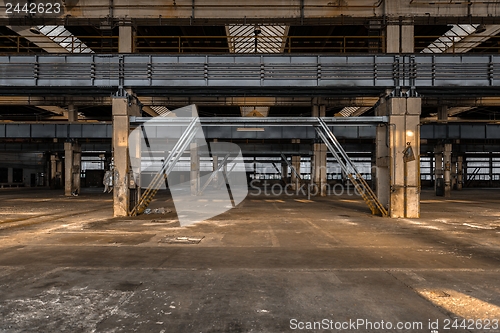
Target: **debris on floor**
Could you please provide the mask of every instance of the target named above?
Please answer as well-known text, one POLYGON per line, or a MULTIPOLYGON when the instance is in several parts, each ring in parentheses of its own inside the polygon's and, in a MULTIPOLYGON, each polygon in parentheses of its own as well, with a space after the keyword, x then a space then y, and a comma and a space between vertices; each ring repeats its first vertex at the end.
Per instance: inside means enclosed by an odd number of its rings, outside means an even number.
POLYGON ((159 243, 176 244, 199 244, 201 241, 205 236, 173 236, 169 235, 159 241, 159 243))
POLYGON ((172 211, 172 210, 161 207, 162 208, 150 209, 149 208, 144 211, 144 214, 162 214, 171 213, 172 211))

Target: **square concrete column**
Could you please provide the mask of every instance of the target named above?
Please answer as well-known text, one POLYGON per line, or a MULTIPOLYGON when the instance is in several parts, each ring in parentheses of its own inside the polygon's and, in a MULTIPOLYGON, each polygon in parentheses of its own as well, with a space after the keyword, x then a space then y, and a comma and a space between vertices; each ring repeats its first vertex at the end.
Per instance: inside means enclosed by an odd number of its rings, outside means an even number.
POLYGON ((14 182, 13 179, 13 168, 9 167, 7 170, 7 182, 11 184, 14 182))
MULTIPOLYGON (((218 174, 216 171, 218 167, 218 164, 219 160, 217 155, 212 155, 212 171, 217 173, 215 173, 213 180, 213 185, 216 189, 217 188, 219 183, 218 174)), ((217 143, 218 141, 217 139, 213 139, 212 143, 217 143)), ((227 163, 226 164, 227 166, 227 163)), ((222 172, 222 169, 221 170, 222 172)))
POLYGON ((376 165, 377 183, 376 190, 379 201, 388 208, 389 215, 393 218, 405 217, 410 218, 418 218, 420 214, 420 126, 421 98, 391 98, 382 100, 375 113, 380 116, 385 115, 389 117, 389 124, 378 126, 376 134, 376 148, 377 158, 376 165))
POLYGON ((198 152, 198 144, 196 143, 191 143, 190 146, 191 170, 190 173, 190 177, 191 195, 198 195, 199 190, 200 186, 199 182, 200 178, 200 158, 198 152))
MULTIPOLYGON (((291 163, 293 170, 291 170, 291 177, 292 189, 295 190, 300 187, 300 181, 296 174, 300 175, 300 172, 301 156, 292 156, 291 161, 291 163)), ((292 139, 292 144, 296 144, 300 143, 300 139, 292 139)))
POLYGON ((463 158, 462 156, 458 156, 457 159, 457 190, 462 190, 463 186, 463 158))
POLYGON ((443 177, 443 146, 439 144, 435 146, 434 151, 434 158, 435 162, 434 175, 435 179, 434 188, 436 192, 438 184, 443 177))
MULTIPOLYGON (((135 200, 133 200, 134 204, 138 203, 140 199, 142 191, 141 190, 141 177, 142 171, 140 162, 135 167, 139 169, 133 170, 136 172, 129 172, 130 176, 136 178, 132 179, 133 188, 135 192, 135 200)), ((129 152, 130 157, 137 160, 140 160, 142 155, 142 149, 141 144, 139 144, 130 147, 129 152)), ((135 142, 141 142, 141 132, 137 131, 134 131, 130 134, 129 139, 135 142)), ((106 171, 108 168, 106 165, 105 167, 106 171)), ((129 208, 132 209, 132 207, 129 208)))
POLYGON ((451 190, 456 190, 457 188, 457 158, 453 156, 452 155, 451 164, 451 190))
POLYGON ((448 107, 446 106, 439 106, 438 109, 437 116, 439 121, 447 122, 448 120, 448 107))
POLYGON ((78 120, 78 108, 74 105, 68 105, 68 121, 71 122, 77 122, 78 120))
POLYGON ((451 158, 452 144, 448 143, 444 145, 443 161, 444 163, 444 196, 446 197, 450 197, 451 195, 451 158))
POLYGON ((72 169, 73 175, 73 192, 79 194, 81 190, 81 154, 82 156, 81 149, 81 145, 76 143, 74 144, 73 145, 73 171, 72 169))
POLYGON ((51 189, 55 189, 56 188, 56 184, 57 164, 57 155, 52 155, 54 154, 50 155, 50 164, 49 181, 49 185, 51 189))
POLYGON ((286 184, 288 181, 288 164, 284 162, 282 162, 281 165, 281 177, 282 181, 286 184))
POLYGON ((313 145, 314 153, 314 182, 318 188, 321 196, 326 196, 327 182, 327 150, 325 144, 317 143, 313 145))
MULTIPOLYGON (((313 148, 314 172, 312 172, 314 176, 314 184, 318 187, 318 191, 321 196, 326 196, 327 182, 327 149, 326 144, 322 143, 314 143, 313 148)), ((312 117, 324 117, 326 109, 325 105, 321 104, 322 105, 313 105, 312 110, 312 117)))
POLYGON ((414 53, 414 27, 412 23, 408 22, 393 22, 388 24, 385 30, 386 42, 386 53, 414 53))
POLYGON ((128 216, 129 212, 130 193, 129 190, 129 181, 128 177, 130 169, 129 153, 128 148, 130 124, 129 121, 129 116, 140 116, 140 109, 134 98, 128 97, 113 97, 112 102, 113 124, 113 149, 114 171, 113 202, 113 213, 115 217, 122 216, 128 216))
POLYGON ((118 52, 121 53, 133 53, 135 50, 134 43, 134 39, 135 33, 134 28, 130 25, 123 25, 119 26, 119 39, 118 52))
POLYGON ((64 143, 65 155, 65 178, 64 176, 65 182, 65 196, 71 196, 73 181, 73 147, 71 142, 66 142, 64 143))
POLYGON ((76 193, 80 193, 80 189, 81 157, 81 147, 79 144, 72 142, 64 142, 65 154, 65 196, 71 196, 76 190, 76 193))

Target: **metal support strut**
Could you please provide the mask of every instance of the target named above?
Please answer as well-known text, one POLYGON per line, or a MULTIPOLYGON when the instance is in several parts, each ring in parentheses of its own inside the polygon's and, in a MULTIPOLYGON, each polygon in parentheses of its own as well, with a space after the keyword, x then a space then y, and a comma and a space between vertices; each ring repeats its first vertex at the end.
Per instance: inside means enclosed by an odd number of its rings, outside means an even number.
POLYGON ((324 120, 318 117, 319 125, 315 127, 317 132, 339 164, 342 170, 353 184, 364 200, 374 215, 389 216, 387 211, 380 202, 373 191, 366 182, 357 169, 355 165, 342 147, 337 139, 324 121, 324 120))

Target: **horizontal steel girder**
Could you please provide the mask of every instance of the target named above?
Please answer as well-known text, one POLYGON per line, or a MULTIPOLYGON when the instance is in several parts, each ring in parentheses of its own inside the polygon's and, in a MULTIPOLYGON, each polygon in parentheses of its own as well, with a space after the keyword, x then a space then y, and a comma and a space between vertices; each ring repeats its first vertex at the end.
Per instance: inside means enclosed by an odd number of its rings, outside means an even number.
MULTIPOLYGON (((302 123, 297 122, 294 117, 290 122, 276 120, 274 124, 266 123, 262 120, 250 119, 249 123, 243 118, 225 118, 227 122, 223 123, 220 118, 202 118, 202 126, 206 139, 239 140, 245 139, 254 140, 272 140, 303 139, 314 140, 316 135, 311 118, 304 118, 302 123), (238 128, 244 128, 249 126, 251 131, 238 131, 238 128), (262 131, 252 131, 251 127, 258 127, 262 131)), ((44 139, 51 140, 55 138, 62 139, 89 139, 93 140, 112 139, 112 123, 84 124, 12 123, 0 124, 0 139, 44 139)), ((432 140, 500 140, 500 124, 470 123, 457 123, 439 124, 422 124, 421 129, 421 139, 432 140)), ((360 117, 358 123, 348 123, 341 121, 335 123, 327 120, 328 124, 339 139, 366 140, 371 140, 375 138, 375 126, 382 121, 373 119, 385 117, 360 117), (372 123, 367 120, 364 124, 360 120, 372 118, 372 123)), ((159 125, 156 134, 152 134, 151 139, 160 139, 177 138, 182 126, 175 126, 172 130, 166 131, 162 130, 162 125, 159 125)), ((132 118, 136 126, 141 123, 132 118)), ((260 118, 265 120, 270 118, 260 118)))
POLYGON ((214 55, 208 56, 148 55, 125 54, 121 55, 72 55, 0 56, 0 95, 19 93, 21 87, 24 93, 66 94, 77 89, 90 95, 97 91, 107 94, 119 88, 131 88, 139 95, 183 95, 198 96, 202 95, 221 96, 251 94, 258 96, 287 96, 329 95, 373 95, 386 89, 414 89, 418 92, 430 94, 435 93, 456 94, 466 90, 470 96, 475 94, 495 96, 500 94, 500 55, 453 54, 431 55, 364 55, 332 56, 281 55, 214 55))
MULTIPOLYGON (((147 106, 152 105, 174 107, 181 107, 192 104, 199 106, 262 106, 272 107, 275 106, 298 107, 308 107, 314 105, 314 99, 310 97, 251 97, 247 96, 229 97, 222 96, 216 97, 207 96, 203 97, 196 96, 188 97, 166 96, 158 96, 154 97, 146 96, 142 96, 138 98, 142 104, 147 106)), ((66 106, 71 104, 77 106, 111 106, 113 97, 109 96, 94 97, 96 96, 74 96, 66 95, 64 96, 0 96, 0 106, 9 106, 13 105, 22 106, 66 106)), ((435 107, 444 105, 449 106, 467 107, 492 106, 500 106, 500 97, 476 97, 460 96, 445 98, 424 96, 422 99, 422 106, 427 107, 435 107)), ((338 96, 322 98, 318 103, 327 107, 347 107, 352 106, 365 107, 374 106, 380 98, 376 97, 347 97, 338 96)))
MULTIPOLYGON (((487 23, 500 17, 500 10, 495 0, 485 1, 436 1, 414 0, 410 1, 392 0, 322 1, 306 1, 300 0, 276 1, 255 0, 251 2, 240 0, 225 1, 211 0, 200 1, 184 0, 169 1, 159 0, 140 1, 118 0, 108 3, 101 0, 68 0, 52 2, 62 6, 41 15, 30 15, 29 20, 25 19, 27 13, 3 10, 0 14, 0 21, 6 24, 19 24, 24 25, 39 21, 39 24, 96 25, 102 24, 103 18, 107 18, 106 22, 122 21, 139 25, 185 25, 216 24, 223 25, 231 23, 249 24, 258 23, 287 23, 311 25, 335 22, 339 24, 365 23, 369 19, 380 24, 392 21, 398 23, 401 17, 409 17, 418 24, 432 24, 433 19, 440 18, 456 23, 461 19, 466 23, 487 23)), ((8 9, 4 6, 9 0, 0 0, 2 8, 8 9)))

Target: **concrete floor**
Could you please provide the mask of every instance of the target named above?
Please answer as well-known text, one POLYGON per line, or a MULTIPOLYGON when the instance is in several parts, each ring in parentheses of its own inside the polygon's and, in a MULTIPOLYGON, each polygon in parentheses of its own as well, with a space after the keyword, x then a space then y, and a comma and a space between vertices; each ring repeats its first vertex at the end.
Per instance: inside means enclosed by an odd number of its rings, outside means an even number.
MULTIPOLYGON (((336 332, 335 325, 351 325, 341 332, 500 332, 500 189, 454 191, 452 199, 436 198, 430 190, 422 193, 422 219, 388 219, 372 216, 360 198, 351 196, 320 198, 250 196, 235 209, 202 223, 180 228, 174 212, 115 219, 111 219, 111 195, 88 190, 79 197, 66 198, 58 191, 23 189, 2 189, 0 195, 0 332, 261 332, 326 331, 310 322, 321 322, 336 332), (491 320, 489 329, 479 328, 479 322, 471 319, 491 320), (398 322, 407 325, 408 329, 396 329, 398 322)), ((163 194, 151 206, 174 209, 172 201, 163 194)))

